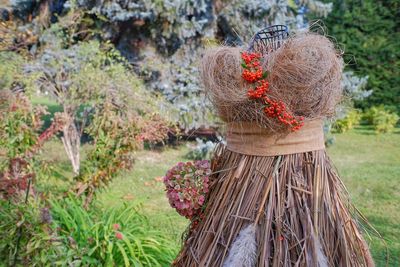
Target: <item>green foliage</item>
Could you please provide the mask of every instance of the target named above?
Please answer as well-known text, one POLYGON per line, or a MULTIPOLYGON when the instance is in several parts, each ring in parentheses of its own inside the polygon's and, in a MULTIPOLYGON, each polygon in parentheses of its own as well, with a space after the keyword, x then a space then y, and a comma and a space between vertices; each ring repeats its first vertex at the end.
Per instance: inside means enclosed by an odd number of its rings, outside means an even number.
POLYGON ((400 111, 400 60, 400 33, 398 30, 398 11, 400 8, 400 2, 395 0, 383 1, 367 0, 363 1, 349 0, 344 0, 340 1, 336 1, 332 12, 324 21, 328 29, 328 34, 335 37, 345 50, 345 62, 348 62, 347 68, 353 70, 357 76, 369 76, 366 90, 373 90, 372 95, 365 101, 355 101, 358 107, 366 108, 380 104, 396 106, 399 113, 400 111))
POLYGON ((364 118, 368 124, 372 125, 376 132, 379 133, 383 133, 392 132, 395 128, 396 124, 399 120, 399 116, 395 113, 394 112, 389 110, 382 105, 378 106, 376 106, 372 107, 365 112, 364 118))
POLYGON ((62 253, 57 246, 57 241, 54 235, 53 229, 50 225, 51 217, 48 216, 47 210, 37 198, 29 198, 29 202, 26 204, 22 202, 12 202, 0 199, 0 262, 7 264, 7 266, 13 266, 18 237, 20 236, 19 250, 16 259, 17 263, 23 263, 24 266, 44 266, 50 262, 54 262, 58 256, 62 256, 62 253))
POLYGON ((350 111, 349 111, 344 118, 336 120, 333 126, 333 127, 337 132, 342 133, 352 129, 357 125, 360 123, 361 117, 361 113, 359 110, 355 109, 354 109, 350 111))
POLYGON ((89 135, 92 136, 94 145, 88 152, 87 159, 78 179, 84 182, 86 187, 91 190, 97 187, 103 186, 107 184, 111 178, 118 174, 121 170, 129 168, 133 161, 132 152, 138 150, 141 144, 140 135, 140 129, 138 123, 139 118, 128 113, 125 113, 125 109, 120 109, 106 102, 101 109, 100 107, 93 116, 90 126, 86 130, 89 135))
POLYGON ((17 54, 12 52, 1 52, 0 55, 0 90, 6 89, 10 89, 13 87, 13 83, 16 81, 21 81, 23 78, 22 70, 22 66, 24 62, 23 58, 17 54))
POLYGON ((85 266, 90 265, 121 266, 164 266, 169 264, 173 257, 175 251, 168 246, 168 241, 158 232, 149 228, 149 223, 147 219, 139 213, 139 206, 132 204, 114 209, 93 209, 90 211, 86 211, 78 200, 70 197, 60 201, 52 201, 52 214, 56 225, 60 228, 59 235, 62 237, 64 244, 68 249, 69 258, 74 259, 74 263, 85 266))
POLYGON ((41 116, 46 113, 45 109, 40 106, 33 107, 27 97, 22 94, 14 94, 8 90, 2 90, 0 93, 0 148, 6 157, 2 162, 0 166, 4 167, 4 160, 8 161, 10 159, 18 157, 24 157, 27 152, 38 142, 38 135, 37 131, 41 128, 42 123, 41 116))
POLYGON ((34 177, 34 169, 35 162, 32 156, 35 152, 37 146, 39 142, 39 135, 37 132, 41 125, 41 117, 46 111, 40 107, 33 107, 28 99, 22 93, 14 94, 10 91, 5 89, 0 91, 0 199, 4 198, 7 199, 18 196, 20 192, 27 189, 28 180, 34 177))
POLYGON ((45 108, 41 106, 33 106, 28 98, 22 93, 14 93, 6 89, 0 90, 0 198, 10 198, 27 189, 28 180, 38 176, 42 173, 41 162, 37 160, 37 155, 44 142, 58 132, 63 123, 62 115, 55 114, 54 119, 50 126, 39 134, 43 123, 42 118, 47 112, 45 108))
POLYGON ((89 211, 85 210, 82 206, 79 199, 68 197, 62 200, 56 200, 50 201, 50 208, 46 207, 44 202, 31 197, 28 203, 16 203, 0 200, 0 228, 1 232, 0 249, 0 261, 6 263, 12 263, 18 237, 21 228, 21 237, 17 261, 27 266, 148 266, 166 266, 171 262, 176 252, 174 248, 169 246, 168 240, 159 232, 151 229, 147 218, 140 214, 140 207, 136 204, 125 205, 119 208, 103 210, 98 207, 89 211))

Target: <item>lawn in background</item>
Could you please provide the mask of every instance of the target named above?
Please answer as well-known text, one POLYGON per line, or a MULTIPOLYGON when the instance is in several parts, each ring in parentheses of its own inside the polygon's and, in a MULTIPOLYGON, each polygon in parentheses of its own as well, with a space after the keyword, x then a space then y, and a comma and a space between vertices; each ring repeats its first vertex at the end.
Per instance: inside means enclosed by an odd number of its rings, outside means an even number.
MULTIPOLYGON (((336 142, 332 147, 328 149, 331 157, 350 193, 351 199, 358 209, 366 216, 368 220, 386 240, 390 255, 389 266, 400 266, 400 129, 396 129, 395 133, 376 135, 372 130, 367 127, 360 127, 347 133, 335 135, 336 142)), ((378 266, 385 266, 385 245, 377 238, 373 238, 371 245, 373 255, 378 266)))

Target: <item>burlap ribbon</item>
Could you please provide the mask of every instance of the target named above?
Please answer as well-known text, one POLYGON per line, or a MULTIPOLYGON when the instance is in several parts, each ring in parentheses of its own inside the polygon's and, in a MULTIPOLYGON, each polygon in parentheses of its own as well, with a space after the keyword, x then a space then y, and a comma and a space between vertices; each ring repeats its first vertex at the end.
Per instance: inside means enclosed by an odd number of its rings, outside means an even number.
POLYGON ((227 148, 232 151, 235 152, 248 155, 263 156, 272 156, 292 154, 318 150, 325 149, 324 141, 323 124, 321 120, 314 120, 305 123, 303 127, 298 131, 283 135, 281 134, 272 134, 263 128, 254 123, 247 122, 235 123, 228 123, 226 141, 227 139, 227 148))

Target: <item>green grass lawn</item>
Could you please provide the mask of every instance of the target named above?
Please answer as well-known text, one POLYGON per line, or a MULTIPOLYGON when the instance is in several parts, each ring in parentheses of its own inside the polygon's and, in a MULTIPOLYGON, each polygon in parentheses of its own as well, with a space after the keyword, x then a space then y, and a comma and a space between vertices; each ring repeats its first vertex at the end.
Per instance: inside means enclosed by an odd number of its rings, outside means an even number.
MULTIPOLYGON (((400 176, 400 133, 399 129, 394 133, 389 134, 375 135, 373 131, 365 127, 361 127, 346 133, 334 135, 336 140, 334 145, 328 149, 330 155, 346 185, 355 204, 385 239, 390 253, 390 259, 389 266, 400 266, 400 192, 399 188, 400 176)), ((164 188, 161 178, 167 169, 179 161, 185 161, 185 155, 188 151, 186 145, 175 148, 166 148, 161 151, 146 151, 138 152, 133 170, 124 173, 112 181, 108 188, 98 192, 96 200, 105 207, 111 209, 126 202, 133 201, 142 203, 144 213, 150 220, 152 226, 165 232, 178 247, 180 243, 180 237, 189 222, 176 213, 169 205, 165 195, 164 188)), ((60 146, 53 141, 46 150, 46 157, 61 163, 59 170, 59 180, 57 184, 49 185, 49 189, 53 186, 65 188, 70 180, 68 176, 69 170, 68 162, 60 146)), ((385 266, 385 245, 378 237, 371 236, 369 240, 377 266, 385 266)))
MULTIPOLYGON (((400 132, 398 128, 395 133, 387 134, 375 135, 373 131, 365 127, 360 127, 350 132, 335 135, 336 141, 335 145, 329 148, 329 153, 350 193, 353 202, 385 239, 390 253, 390 262, 389 266, 400 266, 400 144, 400 132)), ((377 238, 373 238, 371 245, 374 257, 378 266, 384 266, 385 256, 385 245, 377 238)))

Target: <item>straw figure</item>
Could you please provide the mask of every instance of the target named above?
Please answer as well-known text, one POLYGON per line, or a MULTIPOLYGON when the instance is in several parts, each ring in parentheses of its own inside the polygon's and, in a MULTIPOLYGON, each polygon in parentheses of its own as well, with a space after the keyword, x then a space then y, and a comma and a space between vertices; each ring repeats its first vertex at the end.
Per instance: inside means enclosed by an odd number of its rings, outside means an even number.
POLYGON ((258 35, 254 37, 249 49, 223 46, 209 49, 202 58, 201 75, 206 90, 219 116, 226 124, 226 144, 219 144, 212 159, 209 192, 206 197, 204 215, 201 221, 189 230, 185 237, 183 246, 172 266, 192 267, 201 266, 222 267, 341 266, 374 266, 367 244, 361 234, 356 210, 351 206, 347 192, 325 150, 322 120, 332 117, 338 104, 342 98, 341 75, 343 65, 341 55, 330 40, 322 35, 314 33, 300 33, 288 36, 277 25, 264 31, 270 36, 263 38, 258 35))

